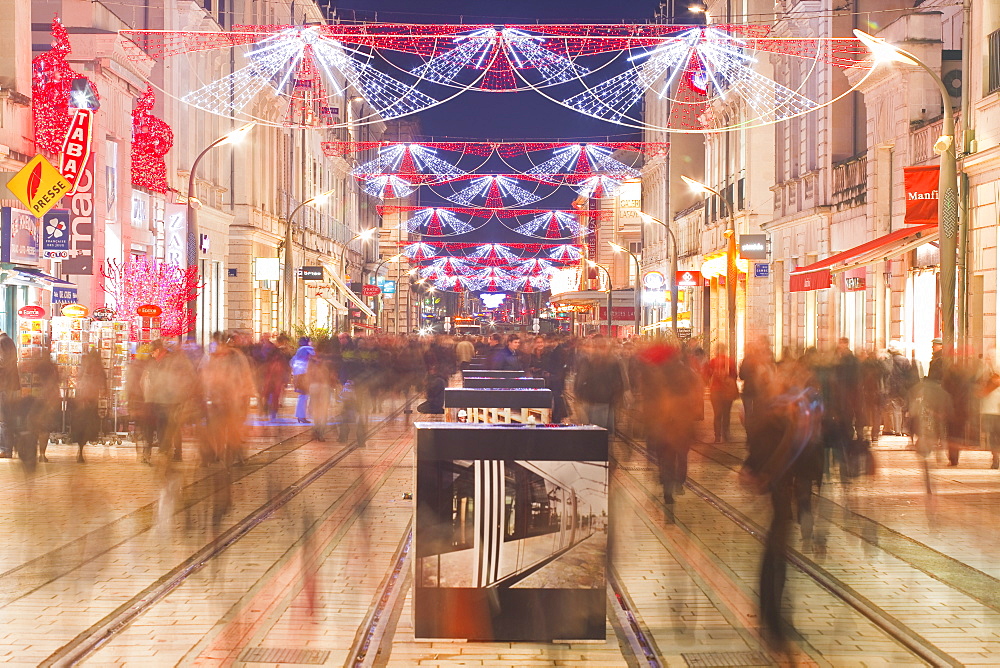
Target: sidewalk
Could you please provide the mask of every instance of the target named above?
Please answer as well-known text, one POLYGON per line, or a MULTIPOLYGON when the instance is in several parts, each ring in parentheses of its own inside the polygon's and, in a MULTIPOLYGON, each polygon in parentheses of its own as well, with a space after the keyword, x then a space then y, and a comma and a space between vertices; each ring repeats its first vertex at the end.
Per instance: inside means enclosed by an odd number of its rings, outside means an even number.
MULTIPOLYGON (((284 665, 309 661, 345 666, 383 592, 412 518, 413 432, 411 419, 388 402, 365 449, 309 441, 297 423, 255 426, 248 465, 235 470, 232 485, 219 486, 217 471, 186 460, 179 468, 178 495, 164 495, 166 469, 138 464, 134 448, 95 449, 86 464, 75 464, 75 447, 57 446, 35 477, 25 478, 17 460, 0 461, 0 486, 9 502, 0 509, 0 526, 6 539, 0 547, 0 663, 36 666, 134 600, 139 600, 179 564, 285 490, 298 489, 296 495, 146 611, 85 662, 94 665, 284 665), (337 462, 310 485, 299 482, 333 457, 337 462)), ((1000 473, 985 468, 989 453, 963 452, 960 467, 934 469, 936 495, 926 498, 916 455, 885 439, 879 445, 877 474, 870 479, 825 484, 817 508, 826 545, 805 545, 793 535, 792 550, 836 582, 861 596, 873 609, 896 620, 911 642, 950 665, 1000 664, 1000 573, 993 536, 1000 508, 1000 473)), ((705 500, 712 497, 750 524, 768 526, 768 500, 747 493, 737 482, 743 444, 698 444, 691 453, 689 476, 694 486, 670 508, 663 505, 656 470, 640 449, 616 440, 619 463, 611 488, 612 536, 618 549, 612 566, 638 627, 663 666, 770 664, 757 626, 756 591, 761 543, 705 500)), ((394 606, 385 611, 389 624, 374 665, 410 666, 529 665, 647 665, 614 617, 611 603, 605 642, 538 644, 414 640, 407 563, 394 606)), ((791 566, 788 591, 798 661, 805 666, 923 666, 913 652, 815 580, 791 566)))

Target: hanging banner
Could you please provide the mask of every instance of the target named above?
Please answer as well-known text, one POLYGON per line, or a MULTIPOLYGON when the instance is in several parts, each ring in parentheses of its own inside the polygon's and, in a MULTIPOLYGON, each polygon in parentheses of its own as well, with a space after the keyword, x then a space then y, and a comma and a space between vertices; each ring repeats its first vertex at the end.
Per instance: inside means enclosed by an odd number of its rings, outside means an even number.
POLYGON ((934 166, 904 167, 904 180, 906 196, 904 223, 910 225, 936 224, 938 220, 938 200, 939 166, 934 166))
POLYGON ((76 183, 76 191, 69 197, 71 256, 62 262, 61 269, 62 273, 70 275, 93 275, 94 235, 94 154, 90 153, 76 183))
POLYGON ((81 174, 87 166, 87 162, 91 154, 93 111, 86 109, 76 109, 70 123, 66 138, 63 145, 59 171, 72 186, 71 195, 76 192, 81 174))

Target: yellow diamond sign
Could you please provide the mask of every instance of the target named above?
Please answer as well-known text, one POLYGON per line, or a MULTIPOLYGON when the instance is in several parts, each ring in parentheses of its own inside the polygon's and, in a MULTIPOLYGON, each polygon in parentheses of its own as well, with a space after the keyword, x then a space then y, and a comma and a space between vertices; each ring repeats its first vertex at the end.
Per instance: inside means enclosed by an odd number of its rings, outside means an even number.
POLYGON ((7 185, 8 189, 22 202, 35 217, 42 217, 70 190, 71 185, 48 160, 41 155, 37 155, 21 170, 10 179, 7 185))

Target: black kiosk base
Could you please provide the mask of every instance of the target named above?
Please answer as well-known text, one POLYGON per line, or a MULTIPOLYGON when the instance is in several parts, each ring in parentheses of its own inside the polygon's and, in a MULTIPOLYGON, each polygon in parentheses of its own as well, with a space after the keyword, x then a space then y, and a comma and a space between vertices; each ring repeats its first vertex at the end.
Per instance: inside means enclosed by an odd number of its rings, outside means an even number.
POLYGON ((485 641, 541 641, 583 639, 603 640, 606 636, 606 571, 608 512, 608 451, 606 430, 591 426, 474 425, 457 423, 416 423, 417 443, 414 554, 414 626, 416 639, 457 638, 485 641))

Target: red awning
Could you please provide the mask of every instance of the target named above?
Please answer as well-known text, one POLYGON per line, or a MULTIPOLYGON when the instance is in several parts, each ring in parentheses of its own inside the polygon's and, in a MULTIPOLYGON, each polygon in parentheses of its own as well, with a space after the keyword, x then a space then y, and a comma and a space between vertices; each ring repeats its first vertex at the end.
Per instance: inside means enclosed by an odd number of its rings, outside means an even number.
POLYGON ((933 240, 937 235, 937 224, 909 226, 834 255, 804 267, 796 268, 790 275, 790 291, 809 291, 831 287, 833 274, 867 264, 896 257, 918 246, 933 240))

